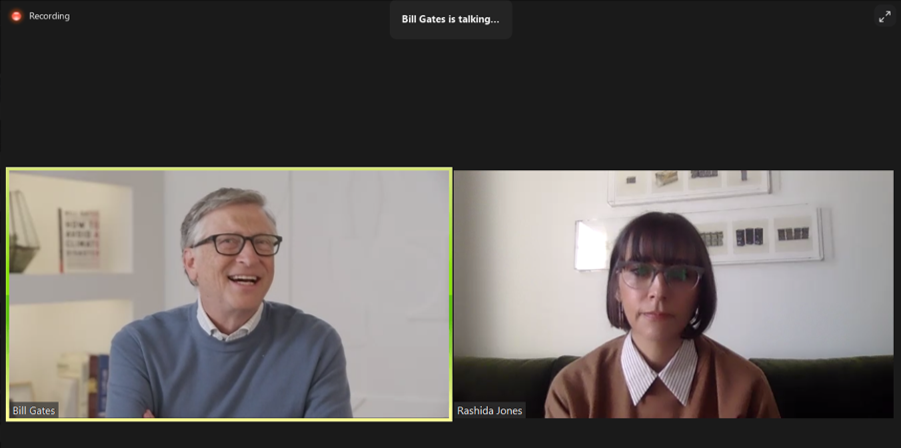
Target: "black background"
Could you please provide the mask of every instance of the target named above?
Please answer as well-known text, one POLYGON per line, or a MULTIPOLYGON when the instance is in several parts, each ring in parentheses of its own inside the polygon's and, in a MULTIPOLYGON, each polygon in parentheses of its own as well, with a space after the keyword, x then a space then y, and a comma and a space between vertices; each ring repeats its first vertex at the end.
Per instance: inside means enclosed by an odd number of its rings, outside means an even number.
MULTIPOLYGON (((888 164, 887 156, 875 156, 879 148, 897 148, 899 26, 878 28, 873 21, 875 5, 897 2, 740 2, 718 1, 696 2, 514 2, 514 34, 510 40, 393 40, 389 34, 388 2, 2 2, 0 31, 0 146, 7 166, 120 166, 439 165, 466 168, 620 168, 660 158, 711 157, 717 165, 738 159, 784 168, 888 164), (14 26, 7 17, 11 8, 71 14, 71 22, 26 22, 14 26)), ((62 442, 172 445, 187 436, 231 444, 394 443, 400 442, 550 446, 579 438, 612 443, 671 443, 675 440, 769 444, 791 431, 813 444, 859 444, 861 433, 873 440, 888 437, 888 422, 860 421, 723 422, 631 421, 543 421, 516 419, 414 424, 358 423, 349 431, 334 424, 66 424, 2 423, 3 446, 48 446, 62 442)))
POLYGON ((389 31, 394 39, 507 39, 512 36, 513 28, 512 2, 508 0, 498 1, 494 0, 478 1, 391 1, 390 6, 389 31), (490 20, 490 24, 484 23, 464 23, 462 19, 469 16, 490 20), (416 20, 404 23, 404 18, 416 20), (456 22, 451 22, 451 18, 457 18, 456 22))
MULTIPOLYGON (((261 164, 306 163, 322 155, 310 150, 302 158, 297 148, 352 148, 359 162, 430 162, 443 153, 437 164, 474 167, 493 164, 488 157, 497 153, 499 163, 527 147, 597 148, 604 145, 632 148, 686 143, 696 146, 747 145, 786 148, 861 145, 891 147, 898 137, 887 130, 897 113, 899 27, 876 27, 872 19, 877 2, 654 2, 638 1, 514 2, 514 34, 509 40, 393 40, 389 34, 388 2, 106 2, 3 3, 0 115, 3 151, 19 164, 49 148, 87 144, 112 151, 113 163, 126 164, 125 153, 154 158, 200 146, 240 150, 252 146, 274 150, 261 164), (13 7, 71 14, 70 23, 44 22, 9 23, 8 10, 13 7)), ((61 150, 56 163, 69 163, 67 152, 61 150)), ((542 165, 562 163, 544 158, 542 165)), ((173 160, 154 160, 168 166, 173 160)))

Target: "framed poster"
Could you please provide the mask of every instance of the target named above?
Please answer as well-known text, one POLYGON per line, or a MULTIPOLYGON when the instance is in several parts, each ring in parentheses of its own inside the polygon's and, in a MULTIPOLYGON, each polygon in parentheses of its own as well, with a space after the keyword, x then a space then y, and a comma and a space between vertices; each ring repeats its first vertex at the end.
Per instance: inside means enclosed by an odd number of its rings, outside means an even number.
POLYGON ((608 178, 608 203, 612 206, 632 205, 654 203, 760 194, 769 194, 772 190, 771 172, 766 170, 686 170, 652 170, 650 171, 610 171, 608 178))
POLYGON ((59 209, 60 235, 60 272, 95 272, 101 269, 100 257, 100 222, 99 211, 94 210, 82 211, 74 211, 59 209))
MULTIPOLYGON (((820 209, 809 205, 793 205, 768 207, 686 213, 681 214, 694 224, 708 249, 713 265, 780 262, 819 261, 824 259, 822 220, 820 209)), ((596 220, 577 221, 575 236, 575 270, 588 272, 608 269, 609 259, 616 239, 622 230, 635 216, 596 220)))

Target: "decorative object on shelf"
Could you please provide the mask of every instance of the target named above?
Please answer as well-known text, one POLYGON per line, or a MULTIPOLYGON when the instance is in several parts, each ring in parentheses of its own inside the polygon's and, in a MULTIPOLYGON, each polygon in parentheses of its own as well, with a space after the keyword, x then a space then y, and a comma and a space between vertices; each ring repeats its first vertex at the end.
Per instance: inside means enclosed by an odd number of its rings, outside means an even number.
POLYGON ((761 194, 768 194, 772 192, 771 172, 766 170, 689 170, 685 171, 665 170, 655 171, 609 171, 607 191, 607 203, 612 206, 619 206, 658 203, 702 199, 720 198, 761 194))
MULTIPOLYGON (((697 229, 707 248, 713 265, 785 262, 794 261, 818 261, 824 259, 824 235, 820 208, 809 205, 780 206, 682 213, 697 229)), ((634 215, 617 216, 599 220, 584 220, 576 222, 575 241, 575 270, 589 272, 607 269, 613 245, 622 229, 642 212, 634 215)))
POLYGON ((79 418, 79 379, 72 377, 57 377, 55 382, 54 397, 59 404, 59 418, 79 418))
MULTIPOLYGON (((90 353, 84 352, 67 352, 61 354, 57 362, 57 377, 73 379, 76 386, 76 393, 74 406, 75 410, 75 417, 80 418, 89 418, 89 400, 91 392, 90 357, 90 353)), ((72 392, 66 391, 64 395, 68 395, 72 392)), ((66 406, 73 406, 71 403, 66 406)))
POLYGON ((95 210, 85 211, 74 211, 59 209, 60 229, 60 262, 61 272, 82 271, 96 271, 101 268, 100 257, 100 212, 95 210))
POLYGON ((28 381, 24 382, 13 382, 9 384, 9 402, 34 402, 35 400, 32 382, 28 381))
POLYGON ((23 193, 17 189, 9 193, 10 220, 9 224, 10 266, 10 273, 23 273, 34 258, 40 248, 40 243, 23 193))

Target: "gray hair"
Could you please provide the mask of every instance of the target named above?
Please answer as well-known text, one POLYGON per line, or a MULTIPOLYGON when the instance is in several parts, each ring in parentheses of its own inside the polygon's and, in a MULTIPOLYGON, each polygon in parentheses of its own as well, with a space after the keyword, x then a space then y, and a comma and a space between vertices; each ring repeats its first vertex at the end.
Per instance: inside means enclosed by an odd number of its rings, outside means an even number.
MULTIPOLYGON (((266 198, 257 191, 233 188, 220 188, 199 200, 190 210, 184 219, 181 228, 181 247, 182 251, 193 246, 200 240, 204 230, 203 219, 210 213, 216 210, 230 205, 247 204, 254 204, 260 206, 270 221, 274 229, 276 229, 276 220, 273 214, 266 208, 267 202, 266 198)), ((193 281, 189 278, 190 284, 197 286, 193 281)))

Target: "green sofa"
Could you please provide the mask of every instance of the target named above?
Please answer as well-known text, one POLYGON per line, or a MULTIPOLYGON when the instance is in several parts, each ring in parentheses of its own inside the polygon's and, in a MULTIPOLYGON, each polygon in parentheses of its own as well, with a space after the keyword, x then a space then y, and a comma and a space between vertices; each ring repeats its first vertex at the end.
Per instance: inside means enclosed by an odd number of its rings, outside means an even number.
MULTIPOLYGON (((809 360, 751 359, 767 376, 783 418, 893 418, 893 400, 894 392, 893 355, 879 356, 809 360)), ((453 367, 453 402, 526 402, 526 418, 543 418, 545 401, 551 381, 561 369, 579 357, 563 356, 558 358, 518 359, 455 357, 453 367)))

